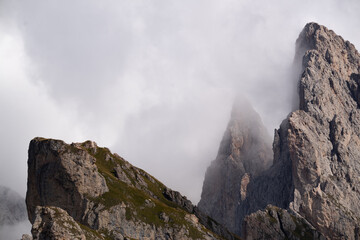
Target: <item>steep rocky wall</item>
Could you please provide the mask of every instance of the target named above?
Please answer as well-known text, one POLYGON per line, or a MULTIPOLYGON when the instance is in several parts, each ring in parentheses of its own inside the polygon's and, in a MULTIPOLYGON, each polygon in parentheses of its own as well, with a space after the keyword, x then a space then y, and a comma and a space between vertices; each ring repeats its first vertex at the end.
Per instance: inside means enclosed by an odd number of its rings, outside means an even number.
POLYGON ((206 173, 200 201, 198 205, 202 211, 221 223, 225 225, 232 231, 239 233, 238 225, 240 224, 238 212, 238 206, 245 203, 248 195, 248 184, 252 182, 252 179, 256 177, 271 165, 272 160, 271 141, 259 116, 252 108, 249 104, 242 99, 237 99, 233 107, 230 120, 220 145, 217 157, 208 168, 206 173))
MULTIPOLYGON (((269 204, 289 210, 298 217, 305 219, 308 227, 316 229, 329 239, 359 239, 360 180, 360 97, 360 55, 352 44, 325 27, 314 23, 308 23, 296 41, 297 50, 295 59, 302 59, 302 71, 299 82, 299 109, 291 113, 282 123, 279 129, 275 131, 273 147, 274 153, 274 161, 271 167, 251 179, 247 185, 247 194, 245 200, 239 202, 235 214, 231 214, 222 221, 226 223, 235 219, 235 224, 227 225, 237 233, 241 232, 243 219, 247 214, 246 221, 250 224, 255 220, 248 215, 264 208, 269 204)), ((222 175, 229 185, 233 184, 240 193, 241 179, 237 176, 232 176, 232 169, 224 168, 225 164, 218 168, 226 170, 222 175)), ((226 199, 221 203, 211 202, 212 206, 226 206, 222 211, 233 211, 233 207, 224 205, 226 199)), ((256 232, 250 233, 249 231, 263 231, 260 229, 246 227, 246 233, 258 236, 256 232)))
POLYGON ((333 239, 357 239, 359 235, 360 184, 359 180, 360 174, 360 133, 359 128, 360 118, 358 93, 359 87, 360 55, 352 44, 325 27, 311 22, 305 26, 297 41, 297 45, 307 49, 303 58, 303 66, 304 70, 299 83, 300 103, 300 110, 294 112, 288 117, 287 138, 292 166, 293 183, 295 187, 293 203, 291 207, 327 236, 333 239))
POLYGON ((303 69, 299 84, 299 110, 292 112, 275 133, 274 148, 274 165, 260 177, 254 181, 254 185, 249 185, 251 196, 248 200, 253 202, 248 208, 244 207, 245 211, 250 209, 249 213, 262 208, 267 204, 271 204, 284 208, 289 208, 304 218, 319 231, 330 239, 357 239, 359 235, 359 212, 360 206, 359 183, 360 172, 359 109, 357 94, 359 81, 358 76, 360 68, 360 57, 353 45, 325 27, 311 22, 305 26, 297 41, 298 54, 304 53, 302 64, 303 69))
POLYGON ((321 240, 325 240, 325 237, 309 224, 304 218, 295 215, 287 210, 270 205, 268 205, 265 210, 260 210, 245 217, 243 225, 243 235, 246 240, 280 239, 297 240, 304 239, 321 240))
POLYGON ((109 149, 99 147, 93 142, 76 143, 68 144, 60 140, 36 138, 30 142, 29 153, 28 188, 26 200, 29 218, 33 224, 32 232, 34 239, 58 239, 63 234, 65 238, 76 239, 198 239, 239 239, 235 235, 200 211, 185 197, 179 193, 168 188, 146 172, 133 166, 116 154, 112 154, 109 149))
POLYGON ((32 224, 35 219, 35 210, 36 206, 56 206, 66 210, 76 221, 83 221, 84 217, 91 207, 90 202, 87 197, 97 197, 108 191, 107 185, 103 176, 99 174, 98 169, 95 163, 96 159, 85 150, 74 145, 70 146, 66 145, 63 141, 55 140, 49 140, 40 138, 36 138, 30 142, 29 150, 28 169, 28 184, 26 199, 29 219, 32 224))

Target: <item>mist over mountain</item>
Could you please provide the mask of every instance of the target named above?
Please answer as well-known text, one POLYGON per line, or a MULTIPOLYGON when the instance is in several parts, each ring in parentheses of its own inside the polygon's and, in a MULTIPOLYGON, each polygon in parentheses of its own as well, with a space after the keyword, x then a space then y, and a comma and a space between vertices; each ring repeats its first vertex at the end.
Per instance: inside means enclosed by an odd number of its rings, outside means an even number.
POLYGON ((273 157, 273 153, 271 147, 271 141, 266 129, 263 124, 260 117, 252 108, 249 102, 238 97, 233 106, 230 119, 219 148, 217 157, 211 164, 206 171, 205 178, 200 201, 198 205, 200 209, 221 223, 227 226, 231 231, 236 232, 240 223, 237 210, 239 203, 245 200, 247 195, 247 186, 252 179, 271 166, 273 157))
MULTIPOLYGON (((2 114, 0 121, 0 184, 14 190, 24 197, 27 189, 27 153, 29 142, 35 136, 44 136, 71 142, 83 142, 90 139, 119 153, 132 164, 153 175, 168 187, 179 191, 194 203, 199 202, 206 170, 219 152, 219 146, 230 118, 233 102, 237 95, 243 95, 261 117, 261 121, 272 140, 274 132, 289 113, 307 105, 306 101, 301 102, 297 90, 300 76, 303 72, 302 60, 309 46, 304 43, 300 51, 295 52, 294 42, 305 24, 313 21, 323 24, 356 46, 360 47, 360 31, 356 31, 360 20, 360 5, 357 0, 341 1, 337 0, 299 1, 274 0, 270 2, 265 0, 254 1, 246 0, 152 1, 134 0, 112 1, 41 1, 1 0, 0 6, 0 107, 2 114)), ((269 198, 286 199, 279 195, 263 196, 266 200, 245 206, 255 214, 257 209, 264 209, 256 216, 264 218, 264 228, 275 219, 266 216, 282 216, 292 218, 293 214, 272 207, 266 208, 269 198)), ((341 76, 346 79, 354 73, 347 83, 352 95, 357 99, 356 72, 342 69, 341 76)), ((245 176, 239 192, 232 195, 248 196, 256 193, 251 190, 255 182, 245 176)), ((337 159, 343 159, 342 145, 337 143, 339 128, 331 131, 331 141, 339 149, 332 152, 337 159)), ((284 195, 289 195, 293 182, 286 173, 293 167, 288 164, 283 170, 289 186, 283 186, 284 195)), ((327 57, 331 62, 346 56, 334 54, 331 47, 327 57)), ((318 102, 318 97, 309 97, 315 89, 304 91, 311 104, 318 102)), ((240 209, 234 215, 244 218, 247 212, 240 209)), ((17 236, 26 231, 12 228, 7 232, 17 232, 17 236)), ((259 224, 256 218, 247 218, 249 223, 259 224)), ((340 117, 336 117, 330 124, 333 128, 340 117)), ((342 178, 348 178, 352 173, 344 172, 342 178)), ((280 203, 285 208, 291 200, 280 203)), ((281 217, 277 217, 278 223, 285 223, 281 217)), ((285 178, 279 178, 277 185, 285 178)))
POLYGON ((8 188, 0 185, 0 225, 8 225, 15 224, 21 221, 23 221, 27 219, 27 214, 26 210, 25 199, 19 195, 19 194, 8 188))
POLYGON ((0 186, 0 239, 20 239, 23 233, 30 233, 31 225, 27 218, 27 214, 25 200, 21 195, 14 191, 8 188, 9 187, 0 186))
MULTIPOLYGON (((308 23, 296 40, 297 57, 302 56, 302 71, 299 81, 299 109, 290 113, 275 132, 273 147, 274 156, 272 166, 254 174, 249 168, 233 174, 235 167, 227 167, 233 160, 234 153, 243 151, 241 144, 230 144, 232 151, 221 151, 223 143, 222 141, 219 153, 223 160, 215 160, 208 169, 205 178, 202 196, 199 207, 204 208, 206 213, 246 239, 356 239, 360 237, 358 216, 360 207, 359 189, 360 165, 360 137, 359 126, 360 118, 358 93, 360 81, 360 56, 354 45, 325 27, 316 23, 308 23), (221 191, 214 191, 224 178, 227 185, 220 186, 221 191), (235 203, 228 205, 229 199, 235 203), (232 214, 222 214, 229 210, 232 214), (217 174, 208 174, 208 172, 217 172, 217 174), (228 198, 228 192, 233 194, 228 198), (237 185, 235 189, 230 188, 237 185), (217 206, 221 207, 220 212, 217 206)), ((237 129, 232 127, 231 120, 225 135, 225 140, 228 131, 235 131, 239 135, 248 129, 247 124, 243 124, 237 129)), ((256 142, 244 150, 259 146, 256 142)), ((239 159, 240 164, 245 164, 246 159, 239 159)))
POLYGON ((293 2, 283 0, 265 1, 201 0, 197 1, 185 0, 153 1, 133 0, 115 1, 105 0, 100 3, 96 0, 69 2, 35 0, 31 1, 1 0, 0 5, 0 108, 4 113, 1 119, 0 131, 4 137, 0 145, 1 154, 0 183, 26 196, 26 163, 28 143, 34 136, 49 136, 69 142, 81 142, 91 139, 120 153, 134 164, 152 173, 170 187, 180 190, 194 202, 199 202, 205 171, 211 160, 215 159, 234 98, 238 94, 244 94, 259 114, 270 135, 292 109, 292 100, 297 78, 293 78, 290 69, 294 55, 293 43, 304 25, 310 21, 321 22, 359 47, 360 33, 354 30, 358 28, 360 6, 358 1, 325 0, 293 2))

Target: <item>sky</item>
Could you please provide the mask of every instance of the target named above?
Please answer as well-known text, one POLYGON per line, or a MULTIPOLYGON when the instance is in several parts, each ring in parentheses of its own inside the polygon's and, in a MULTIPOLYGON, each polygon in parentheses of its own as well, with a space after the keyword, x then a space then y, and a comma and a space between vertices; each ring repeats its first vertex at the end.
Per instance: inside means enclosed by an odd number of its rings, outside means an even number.
POLYGON ((314 21, 326 26, 359 48, 360 3, 356 0, 319 0, 315 1, 263 0, 121 0, 30 1, 20 0, 0 0, 0 137, 0 184, 11 188, 25 197, 27 176, 27 151, 30 140, 37 136, 60 139, 69 143, 93 140, 100 146, 106 146, 136 166, 145 170, 170 187, 181 192, 196 204, 200 198, 203 179, 207 167, 216 156, 221 139, 229 119, 233 100, 236 95, 245 96, 261 116, 271 136, 273 132, 292 109, 292 101, 298 76, 291 71, 295 50, 295 41, 305 24, 314 21))

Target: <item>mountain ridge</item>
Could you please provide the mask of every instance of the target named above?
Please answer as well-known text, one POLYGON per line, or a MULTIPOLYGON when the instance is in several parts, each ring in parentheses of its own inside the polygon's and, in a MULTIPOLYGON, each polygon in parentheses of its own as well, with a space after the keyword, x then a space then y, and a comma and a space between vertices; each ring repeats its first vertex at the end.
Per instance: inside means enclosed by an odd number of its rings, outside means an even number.
POLYGON ((99 147, 92 141, 68 144, 60 140, 40 138, 35 138, 30 142, 29 151, 28 189, 26 199, 29 219, 33 225, 32 232, 34 239, 55 239, 62 234, 75 239, 173 239, 240 239, 219 224, 199 211, 188 199, 179 193, 168 188, 149 174, 142 170, 133 166, 118 155, 111 153, 109 149, 99 147), (70 230, 67 226, 74 226, 70 230))
MULTIPOLYGON (((247 186, 247 194, 245 200, 241 201, 236 210, 237 225, 231 230, 248 239, 286 238, 291 239, 301 239, 305 233, 300 231, 298 227, 303 224, 304 229, 313 229, 312 238, 317 239, 359 239, 359 220, 356 216, 360 207, 359 189, 360 165, 360 133, 359 129, 360 117, 359 107, 360 77, 360 55, 352 44, 325 27, 315 23, 309 23, 304 28, 296 42, 296 54, 295 59, 302 59, 301 64, 302 71, 299 80, 299 104, 298 109, 290 113, 275 132, 273 145, 274 155, 273 165, 258 176, 250 180, 247 186), (285 224, 279 215, 289 215, 285 224), (253 224, 263 225, 263 229, 253 228, 253 224), (265 216, 266 222, 259 221, 265 216)), ((235 184, 239 181, 235 178, 231 181, 235 184)))
POLYGON ((230 120, 220 145, 217 158, 212 162, 206 173, 199 209, 178 192, 171 190, 146 172, 133 166, 118 155, 111 153, 109 149, 99 147, 93 142, 67 144, 60 140, 37 138, 30 141, 28 167, 28 190, 26 200, 29 219, 33 224, 32 233, 34 239, 58 239, 61 235, 73 239, 239 239, 238 235, 250 240, 263 239, 346 239, 355 240, 360 238, 359 220, 360 198, 360 55, 352 44, 325 27, 316 23, 308 23, 297 38, 295 59, 301 59, 301 72, 298 83, 299 106, 286 117, 274 134, 273 157, 260 117, 245 103, 246 111, 241 111, 242 105, 235 102, 230 120))

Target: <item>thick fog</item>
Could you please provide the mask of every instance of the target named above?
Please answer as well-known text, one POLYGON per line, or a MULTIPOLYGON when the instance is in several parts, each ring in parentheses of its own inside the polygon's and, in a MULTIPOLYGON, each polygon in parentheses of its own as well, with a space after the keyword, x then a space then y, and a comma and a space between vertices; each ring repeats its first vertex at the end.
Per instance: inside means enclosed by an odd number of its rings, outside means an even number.
POLYGON ((290 72, 295 50, 295 40, 306 23, 312 21, 322 24, 354 43, 356 47, 360 46, 360 33, 358 29, 360 22, 360 4, 357 0, 349 1, 301 1, 199 0, 165 1, 157 0, 91 1, 87 0, 67 1, 42 1, 0 0, 0 7, 0 130, 1 134, 0 151, 0 184, 8 186, 25 196, 27 173, 27 150, 29 141, 36 136, 62 139, 70 143, 90 139, 96 141, 99 146, 106 146, 132 163, 148 172, 170 187, 186 195, 196 204, 199 200, 205 171, 211 160, 215 159, 219 144, 229 118, 233 99, 236 94, 244 95, 261 115, 270 135, 290 111, 297 77, 290 72))

